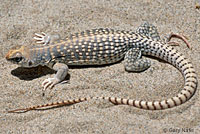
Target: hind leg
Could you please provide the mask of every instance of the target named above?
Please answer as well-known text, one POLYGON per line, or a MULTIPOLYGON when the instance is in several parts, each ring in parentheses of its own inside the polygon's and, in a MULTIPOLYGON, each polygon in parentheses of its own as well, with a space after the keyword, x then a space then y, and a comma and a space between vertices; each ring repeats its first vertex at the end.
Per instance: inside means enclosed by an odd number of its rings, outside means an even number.
POLYGON ((160 41, 167 44, 172 45, 177 45, 175 46, 179 45, 179 43, 171 41, 170 41, 172 37, 175 37, 180 39, 184 41, 184 42, 187 46, 187 47, 191 49, 191 45, 188 43, 187 39, 188 38, 183 35, 175 34, 173 33, 169 34, 169 36, 162 40, 161 39, 157 29, 154 25, 147 22, 143 22, 145 23, 141 25, 137 28, 136 33, 138 33, 138 34, 152 38, 153 40, 160 41))
POLYGON ((151 63, 149 59, 142 57, 141 50, 140 50, 137 48, 133 48, 129 50, 126 54, 124 60, 124 66, 126 71, 136 72, 140 72, 145 70, 149 68, 151 65, 151 63))
POLYGON ((156 27, 153 25, 147 22, 143 22, 145 23, 141 25, 137 28, 136 33, 138 33, 138 34, 152 38, 153 40, 160 41, 160 36, 156 27))

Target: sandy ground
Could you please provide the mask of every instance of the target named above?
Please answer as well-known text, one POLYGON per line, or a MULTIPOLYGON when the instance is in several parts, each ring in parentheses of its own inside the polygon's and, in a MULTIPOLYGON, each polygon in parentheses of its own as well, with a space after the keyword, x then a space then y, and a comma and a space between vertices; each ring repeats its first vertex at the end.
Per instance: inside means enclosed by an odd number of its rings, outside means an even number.
POLYGON ((52 91, 47 91, 45 96, 42 96, 42 90, 41 83, 44 79, 54 76, 53 72, 46 68, 39 67, 31 69, 22 69, 6 61, 4 57, 7 51, 12 47, 18 45, 32 45, 34 43, 32 38, 35 32, 59 33, 63 37, 75 32, 79 32, 87 29, 105 27, 122 30, 134 30, 146 20, 157 26, 162 38, 172 32, 183 34, 187 36, 192 47, 192 51, 188 49, 182 40, 176 39, 172 40, 180 42, 180 47, 175 47, 191 60, 199 76, 200 50, 199 44, 200 42, 200 10, 195 8, 195 1, 171 0, 155 0, 148 0, 141 2, 141 0, 106 0, 98 1, 93 0, 89 1, 73 0, 50 1, 39 0, 35 1, 27 0, 20 1, 16 0, 1 0, 0 3, 0 93, 0 133, 29 133, 49 133, 56 134, 60 133, 75 134, 91 133, 106 134, 112 134, 117 133, 121 134, 148 133, 185 133, 196 133, 200 132, 200 108, 199 87, 195 95, 186 103, 175 108, 161 111, 148 111, 122 105, 114 105, 106 101, 96 100, 81 103, 70 106, 66 106, 42 111, 34 111, 18 114, 7 113, 7 110, 58 101, 87 96, 115 96, 129 98, 148 100, 157 100, 169 98, 177 94, 183 86, 183 78, 178 70, 169 64, 153 59, 151 68, 141 73, 128 73, 125 71, 122 63, 115 64, 111 66, 92 68, 76 68, 70 70, 70 84, 57 85, 52 91))

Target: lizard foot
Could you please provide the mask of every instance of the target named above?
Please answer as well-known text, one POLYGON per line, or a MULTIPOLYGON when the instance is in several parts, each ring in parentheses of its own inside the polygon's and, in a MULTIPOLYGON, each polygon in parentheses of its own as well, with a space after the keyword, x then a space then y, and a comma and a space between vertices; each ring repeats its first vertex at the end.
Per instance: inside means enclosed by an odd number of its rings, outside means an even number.
POLYGON ((167 37, 167 41, 166 42, 171 45, 173 44, 177 46, 178 44, 179 46, 179 43, 171 41, 170 41, 172 37, 175 37, 180 39, 184 41, 184 42, 187 46, 190 50, 191 49, 191 45, 189 44, 187 40, 189 39, 186 37, 186 36, 178 34, 172 33, 168 36, 170 37, 167 37))
POLYGON ((47 78, 49 79, 45 79, 42 84, 42 87, 44 87, 43 91, 44 90, 45 90, 49 87, 51 89, 57 84, 61 81, 60 80, 56 78, 47 78))
POLYGON ((46 45, 50 42, 50 36, 43 32, 42 33, 42 34, 35 33, 36 36, 33 38, 35 39, 37 44, 41 44, 46 45))
POLYGON ((53 43, 55 41, 59 40, 60 38, 60 36, 58 34, 52 35, 47 34, 43 32, 41 34, 35 33, 36 36, 33 38, 35 39, 37 44, 41 44, 46 45, 53 43))

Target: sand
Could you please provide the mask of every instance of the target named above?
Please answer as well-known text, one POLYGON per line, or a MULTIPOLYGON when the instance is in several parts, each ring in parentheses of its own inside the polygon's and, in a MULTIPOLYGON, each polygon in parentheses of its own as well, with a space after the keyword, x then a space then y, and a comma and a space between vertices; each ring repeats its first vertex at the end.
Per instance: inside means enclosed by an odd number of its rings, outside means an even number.
POLYGON ((157 1, 149 0, 144 1, 136 0, 127 0, 123 1, 119 0, 106 0, 98 1, 76 0, 47 1, 41 0, 35 1, 27 0, 21 1, 13 0, 1 1, 0 8, 0 101, 0 133, 25 133, 29 134, 36 133, 49 133, 56 134, 60 133, 75 134, 94 133, 103 134, 114 134, 157 133, 200 133, 200 107, 199 88, 193 97, 186 103, 182 105, 171 109, 159 111, 153 111, 141 110, 133 107, 122 105, 114 105, 109 102, 100 100, 94 100, 77 104, 71 106, 67 106, 41 111, 31 111, 19 114, 7 113, 8 110, 69 99, 87 96, 114 96, 128 98, 148 100, 157 100, 166 99, 175 95, 180 91, 183 86, 183 78, 180 72, 171 65, 156 59, 152 59, 152 65, 150 69, 140 73, 129 73, 125 71, 122 63, 118 63, 113 65, 104 67, 76 68, 71 68, 69 72, 69 83, 57 85, 54 89, 46 91, 43 97, 41 83, 46 78, 53 77, 54 73, 47 68, 40 67, 29 69, 18 68, 17 66, 7 62, 4 57, 10 48, 17 45, 34 45, 33 37, 35 33, 45 32, 50 34, 59 33, 63 38, 72 33, 79 32, 93 28, 111 28, 121 30, 134 30, 145 21, 147 21, 157 26, 159 32, 162 38, 173 32, 186 35, 193 50, 188 49, 182 40, 176 39, 172 40, 179 42, 181 46, 175 46, 178 50, 191 60, 199 77, 200 49, 199 45, 200 41, 200 10, 195 7, 196 1, 177 1, 171 0, 165 1, 155 0, 157 1))

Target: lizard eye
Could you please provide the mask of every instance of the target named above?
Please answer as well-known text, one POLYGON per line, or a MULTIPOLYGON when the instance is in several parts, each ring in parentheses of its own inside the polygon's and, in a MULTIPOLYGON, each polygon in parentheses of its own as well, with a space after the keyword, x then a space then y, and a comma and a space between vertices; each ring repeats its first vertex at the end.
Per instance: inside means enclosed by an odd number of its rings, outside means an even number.
POLYGON ((22 59, 22 57, 15 57, 13 60, 16 62, 20 62, 22 59))

